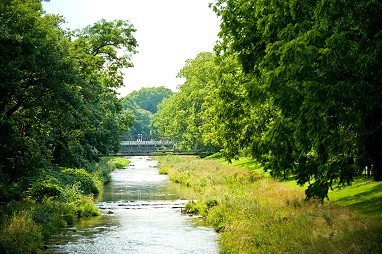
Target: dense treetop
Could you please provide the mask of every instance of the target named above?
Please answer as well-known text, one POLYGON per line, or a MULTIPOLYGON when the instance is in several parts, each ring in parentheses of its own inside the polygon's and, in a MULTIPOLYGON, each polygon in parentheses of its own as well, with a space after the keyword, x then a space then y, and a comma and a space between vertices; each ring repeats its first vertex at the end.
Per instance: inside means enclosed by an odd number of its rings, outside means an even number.
POLYGON ((127 139, 135 138, 141 134, 147 139, 154 139, 158 138, 156 128, 152 124, 153 116, 157 111, 158 104, 162 102, 165 99, 171 96, 173 93, 170 89, 163 86, 158 87, 150 87, 148 88, 144 87, 137 91, 134 91, 129 94, 123 99, 124 103, 124 109, 131 112, 135 120, 133 125, 131 129, 125 133, 127 139))
POLYGON ((201 53, 187 62, 178 75, 186 80, 175 94, 163 87, 135 92, 122 100, 117 98, 115 89, 121 86, 123 80, 122 69, 132 67, 131 58, 136 51, 135 29, 127 20, 100 21, 81 30, 66 32, 60 28, 62 18, 44 13, 38 0, 7 0, 0 2, 0 166, 1 182, 10 183, 41 169, 55 166, 82 167, 104 154, 117 151, 121 134, 136 120, 136 124, 131 131, 174 137, 181 140, 181 148, 219 151, 230 161, 243 153, 253 156, 275 177, 294 177, 300 185, 308 182, 307 197, 325 198, 331 186, 348 184, 366 168, 372 173, 375 180, 382 180, 382 72, 382 2, 374 0, 347 1, 343 0, 287 0, 283 1, 245 0, 217 0, 210 6, 221 19, 220 41, 216 44, 215 53, 201 53))
POLYGON ((367 167, 372 171, 375 180, 382 180, 382 102, 381 98, 382 72, 382 2, 373 0, 351 1, 338 0, 332 1, 323 0, 317 1, 296 0, 276 1, 250 0, 219 0, 210 6, 221 19, 220 41, 216 44, 216 55, 210 55, 208 59, 200 55, 186 64, 181 73, 187 80, 179 92, 161 105, 158 113, 160 117, 156 124, 160 132, 183 136, 187 141, 187 136, 198 137, 197 142, 208 146, 210 141, 219 146, 222 152, 230 161, 242 152, 248 152, 257 159, 276 177, 294 176, 299 184, 310 183, 306 193, 308 197, 325 198, 330 187, 336 184, 348 184, 367 167))
POLYGON ((0 170, 1 182, 17 181, 20 177, 34 174, 40 170, 54 166, 83 167, 95 160, 101 155, 106 155, 119 149, 120 136, 132 122, 131 116, 122 112, 122 104, 114 89, 122 85, 122 69, 132 66, 130 59, 137 45, 133 35, 135 30, 129 22, 120 20, 112 21, 102 20, 81 30, 70 32, 63 31, 60 27, 63 20, 58 16, 44 14, 39 0, 7 0, 0 2, 0 170), (126 54, 120 56, 121 48, 126 54))

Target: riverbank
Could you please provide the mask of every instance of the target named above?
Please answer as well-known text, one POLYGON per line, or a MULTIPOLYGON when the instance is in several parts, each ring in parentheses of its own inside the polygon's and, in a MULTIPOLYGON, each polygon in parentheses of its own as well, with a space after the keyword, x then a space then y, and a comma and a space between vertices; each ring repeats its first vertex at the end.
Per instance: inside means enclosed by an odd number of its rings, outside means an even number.
POLYGON ((98 216, 100 213, 94 202, 103 190, 103 185, 110 181, 110 172, 117 168, 125 167, 130 163, 126 158, 102 158, 99 163, 90 166, 86 169, 54 168, 55 169, 41 171, 39 175, 27 178, 21 180, 19 184, 11 186, 1 186, 0 223, 0 253, 37 253, 43 248, 44 242, 55 232, 64 227, 72 225, 75 220, 85 217, 98 216))
POLYGON ((145 156, 130 157, 131 163, 128 168, 115 171, 111 173, 111 183, 105 186, 103 196, 98 200, 97 205, 103 212, 103 216, 81 220, 71 227, 50 239, 47 243, 47 249, 44 253, 48 254, 71 253, 81 254, 96 253, 108 254, 125 253, 147 254, 166 253, 188 253, 201 254, 208 253, 212 254, 219 253, 216 240, 217 236, 213 229, 200 224, 201 219, 182 215, 181 211, 187 201, 179 199, 178 190, 179 186, 169 181, 167 176, 158 174, 157 161, 145 156))
POLYGON ((220 234, 219 242, 221 253, 382 253, 382 237, 381 204, 378 200, 378 191, 382 186, 379 182, 374 184, 370 189, 365 180, 359 179, 354 188, 349 187, 330 193, 331 200, 323 203, 316 201, 304 201, 304 187, 299 187, 292 181, 285 182, 275 181, 262 171, 261 165, 251 160, 244 158, 230 165, 220 158, 208 159, 199 159, 192 157, 169 156, 157 158, 160 163, 160 171, 168 175, 171 180, 192 189, 186 198, 199 201, 191 202, 187 205, 188 212, 203 215, 208 223, 220 234))

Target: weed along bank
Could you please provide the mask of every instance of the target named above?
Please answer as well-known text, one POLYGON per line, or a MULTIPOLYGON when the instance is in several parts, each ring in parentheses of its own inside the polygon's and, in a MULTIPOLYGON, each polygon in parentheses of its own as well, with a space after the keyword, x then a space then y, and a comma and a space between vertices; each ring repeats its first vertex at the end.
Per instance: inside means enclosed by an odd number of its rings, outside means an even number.
POLYGON ((186 210, 190 213, 200 215, 205 219, 207 224, 213 227, 218 234, 219 249, 221 253, 376 253, 382 253, 382 244, 381 202, 374 202, 381 198, 381 192, 376 190, 380 189, 382 184, 361 178, 356 181, 355 186, 329 192, 330 200, 326 201, 305 200, 305 188, 296 185, 295 181, 276 181, 264 172, 260 164, 248 158, 241 158, 229 164, 219 156, 214 156, 204 159, 187 156, 170 156, 159 158, 160 170, 168 175, 170 180, 191 190, 187 194, 189 200, 198 200, 186 203, 186 210), (370 199, 371 191, 375 195, 370 199), (357 203, 353 197, 358 196, 357 203))
POLYGON ((130 166, 112 171, 110 183, 104 187, 101 199, 97 202, 97 206, 101 212, 101 216, 82 220, 71 227, 67 228, 60 234, 53 236, 47 245, 47 249, 44 253, 142 253, 219 253, 216 233, 211 227, 207 227, 200 217, 182 214, 186 201, 178 186, 170 181, 167 175, 160 175, 157 165, 157 161, 149 157, 137 157, 129 157, 131 161, 130 166))

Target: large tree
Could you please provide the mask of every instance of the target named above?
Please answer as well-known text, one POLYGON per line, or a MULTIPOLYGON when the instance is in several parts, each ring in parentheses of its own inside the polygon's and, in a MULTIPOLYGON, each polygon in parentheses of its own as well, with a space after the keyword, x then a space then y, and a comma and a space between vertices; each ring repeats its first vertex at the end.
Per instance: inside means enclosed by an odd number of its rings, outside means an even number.
POLYGON ((55 165, 81 167, 94 160, 100 155, 105 154, 118 148, 120 134, 131 121, 128 115, 121 114, 122 105, 114 90, 122 84, 122 68, 131 66, 130 54, 135 52, 136 42, 133 36, 134 28, 126 21, 99 22, 80 31, 68 33, 59 28, 63 20, 60 17, 44 14, 39 0, 7 0, 0 2, 0 174, 7 180, 17 181, 19 177, 32 174, 37 170, 55 165), (119 55, 120 49, 124 49, 127 55, 119 55))
POLYGON ((159 106, 159 110, 154 119, 154 124, 158 129, 159 134, 163 136, 169 136, 181 141, 180 146, 182 149, 203 150, 215 150, 215 141, 211 139, 205 138, 204 133, 209 132, 209 128, 203 124, 205 121, 204 117, 207 108, 204 105, 207 99, 211 99, 217 79, 217 66, 214 61, 214 54, 209 52, 204 52, 197 55, 195 59, 189 59, 179 73, 178 76, 185 79, 184 83, 177 88, 180 90, 169 98, 164 100, 159 106))
POLYGON ((142 88, 140 90, 134 91, 129 94, 123 99, 124 103, 124 109, 131 112, 135 119, 133 125, 131 129, 125 133, 126 138, 130 139, 132 138, 136 139, 139 135, 143 135, 145 139, 149 138, 155 140, 159 138, 156 128, 152 125, 152 121, 153 115, 157 112, 157 108, 160 103, 165 99, 169 97, 173 94, 172 90, 163 86, 158 87, 142 88))
POLYGON ((172 90, 163 86, 158 86, 160 87, 141 88, 140 90, 131 92, 127 97, 134 101, 139 107, 145 110, 151 112, 149 113, 154 114, 156 113, 158 109, 157 108, 158 104, 164 99, 169 97, 173 94, 172 90))
POLYGON ((218 0, 213 7, 222 20, 220 36, 222 40, 217 49, 219 54, 237 54, 244 70, 253 80, 252 85, 246 87, 253 103, 263 101, 267 95, 267 101, 277 112, 268 125, 266 131, 253 141, 253 155, 269 165, 269 169, 276 175, 286 171, 295 173, 300 184, 310 183, 306 193, 308 197, 325 198, 328 190, 337 180, 339 184, 350 183, 353 179, 365 166, 372 167, 375 180, 382 180, 381 147, 382 138, 381 63, 382 43, 382 2, 372 0, 364 0, 356 2, 339 0, 331 1, 316 1, 294 0, 281 1, 245 0, 218 0))

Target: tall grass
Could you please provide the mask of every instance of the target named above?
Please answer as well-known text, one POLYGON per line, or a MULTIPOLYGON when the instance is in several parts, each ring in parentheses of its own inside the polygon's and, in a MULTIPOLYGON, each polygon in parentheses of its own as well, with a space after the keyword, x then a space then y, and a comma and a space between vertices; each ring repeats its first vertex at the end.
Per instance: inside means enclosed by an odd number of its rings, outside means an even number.
POLYGON ((41 226, 34 221, 30 215, 24 214, 14 214, 7 220, 8 224, 2 224, 0 230, 0 252, 6 254, 17 254, 34 253, 38 253, 43 243, 43 237, 41 233, 41 226))
POLYGON ((119 158, 102 158, 100 162, 85 169, 57 168, 42 171, 39 175, 29 178, 22 179, 15 187, 9 186, 0 186, 15 190, 13 195, 11 191, 3 191, 0 193, 7 197, 8 202, 0 203, 0 253, 38 253, 43 244, 43 240, 47 239, 55 232, 66 226, 73 224, 75 220, 80 218, 101 215, 94 202, 97 196, 102 193, 103 185, 107 183, 110 179, 110 172, 114 169, 127 166, 129 162, 127 159, 119 158))
POLYGON ((220 235, 219 240, 221 253, 382 253, 382 223, 378 220, 363 217, 358 215, 352 210, 332 202, 321 203, 313 201, 304 201, 304 192, 303 188, 292 187, 288 184, 273 180, 266 175, 262 173, 261 165, 250 161, 237 161, 235 166, 216 160, 202 160, 190 157, 164 157, 159 159, 161 168, 165 168, 170 179, 194 190, 195 196, 189 198, 198 200, 189 203, 186 208, 191 213, 197 213, 205 216, 206 220, 220 235))

